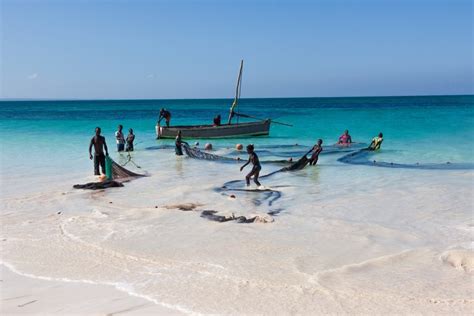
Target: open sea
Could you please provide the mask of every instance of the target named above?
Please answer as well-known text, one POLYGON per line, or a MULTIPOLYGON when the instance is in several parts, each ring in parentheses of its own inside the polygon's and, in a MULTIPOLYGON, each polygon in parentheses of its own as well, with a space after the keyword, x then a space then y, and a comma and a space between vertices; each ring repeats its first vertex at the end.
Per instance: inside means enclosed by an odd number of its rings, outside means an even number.
POLYGON ((237 112, 290 124, 294 127, 272 124, 269 136, 240 139, 198 140, 201 147, 207 142, 214 144, 213 154, 246 159, 246 153, 234 151, 235 145, 253 143, 263 162, 262 175, 281 168, 281 164, 266 162, 278 159, 297 159, 321 137, 324 149, 317 166, 261 179, 262 184, 276 192, 245 192, 241 182, 234 193, 219 191, 225 183, 243 179, 239 163, 201 160, 174 156, 173 140, 155 140, 155 125, 161 107, 172 112, 171 125, 210 124, 215 115, 220 114, 225 122, 232 99, 194 100, 91 100, 69 101, 0 101, 2 231, 2 262, 16 273, 55 280, 107 284, 134 295, 146 298, 175 312, 187 314, 264 313, 378 313, 382 311, 419 313, 442 312, 471 313, 474 303, 472 288, 474 208, 474 95, 460 96, 242 99, 237 112), (125 183, 125 187, 99 191, 72 190, 72 184, 94 181, 92 164, 88 156, 88 146, 96 126, 100 126, 114 160, 132 170, 150 176, 125 183), (354 151, 368 145, 380 131, 385 135, 382 149, 368 158, 366 164, 343 163, 339 159, 348 153, 333 146, 345 129, 349 130, 355 144, 354 151), (116 152, 114 133, 118 124, 123 124, 125 134, 133 127, 136 137, 132 159, 116 152), (200 216, 205 209, 226 216, 260 216, 272 219, 267 223, 214 222, 200 216), (193 206, 191 211, 178 210, 182 202, 193 206), (380 168, 373 161, 388 163, 380 168))

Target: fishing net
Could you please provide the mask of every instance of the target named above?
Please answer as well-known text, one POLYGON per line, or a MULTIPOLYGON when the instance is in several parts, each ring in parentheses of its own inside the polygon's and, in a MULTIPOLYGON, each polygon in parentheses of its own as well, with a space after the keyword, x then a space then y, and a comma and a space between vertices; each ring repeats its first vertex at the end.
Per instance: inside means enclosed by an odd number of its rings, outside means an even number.
POLYGON ((127 169, 121 166, 114 161, 108 156, 106 158, 106 172, 107 180, 99 182, 92 182, 84 184, 79 184, 73 185, 73 188, 78 189, 87 189, 94 190, 105 189, 115 187, 121 187, 123 186, 122 182, 127 181, 132 178, 141 177, 147 176, 142 174, 138 174, 127 169), (118 179, 120 181, 114 181, 118 179))
POLYGON ((144 175, 135 173, 121 166, 108 156, 106 158, 106 175, 108 179, 123 179, 137 177, 142 177, 146 175, 144 175))
MULTIPOLYGON (((182 146, 187 156, 196 159, 206 160, 221 161, 239 161, 240 159, 231 158, 203 152, 197 148, 192 148, 187 144, 182 143, 182 146)), ((306 156, 308 154, 304 154, 300 159, 288 166, 271 173, 272 174, 279 172, 300 170, 304 168, 308 164, 309 160, 306 156)), ((290 163, 286 160, 279 160, 277 161, 261 161, 263 162, 290 163)))
POLYGON ((144 177, 145 175, 135 173, 121 166, 111 159, 112 178, 115 179, 119 179, 135 177, 144 177))
POLYGON ((308 164, 309 160, 306 155, 305 155, 300 158, 300 159, 289 166, 283 168, 277 171, 291 171, 300 170, 302 169, 308 164))
POLYGON ((188 156, 195 159, 208 160, 232 161, 237 161, 237 159, 221 156, 204 152, 203 152, 197 148, 192 148, 187 144, 183 143, 182 146, 183 147, 186 154, 188 156))
POLYGON ((123 184, 119 182, 111 180, 106 180, 108 181, 98 182, 92 182, 84 184, 79 184, 73 185, 73 188, 78 189, 82 189, 97 190, 110 188, 115 187, 123 187, 123 184))
POLYGON ((474 169, 474 163, 452 163, 448 162, 444 163, 427 163, 405 164, 372 160, 370 158, 375 152, 367 149, 363 149, 356 152, 351 153, 342 157, 337 160, 343 163, 357 165, 361 165, 377 167, 390 168, 413 169, 436 170, 470 170, 474 169))

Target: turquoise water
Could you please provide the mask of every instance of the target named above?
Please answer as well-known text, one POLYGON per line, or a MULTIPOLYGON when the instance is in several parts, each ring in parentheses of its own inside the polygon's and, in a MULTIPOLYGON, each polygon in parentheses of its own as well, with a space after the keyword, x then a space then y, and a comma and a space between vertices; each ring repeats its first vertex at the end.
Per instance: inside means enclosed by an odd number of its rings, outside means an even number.
POLYGON ((269 191, 247 191, 243 179, 249 168, 240 173, 242 163, 201 160, 175 156, 171 140, 156 140, 154 127, 159 109, 164 106, 173 112, 172 124, 209 123, 217 113, 226 116, 231 100, 68 101, 0 102, 2 235, 2 261, 18 273, 42 279, 106 284, 176 310, 208 314, 254 313, 286 314, 303 311, 315 314, 352 311, 359 306, 362 312, 379 312, 390 306, 401 307, 396 312, 468 313, 472 304, 472 282, 465 274, 473 270, 472 240, 474 96, 431 97, 248 99, 242 101, 239 111, 259 117, 267 117, 295 125, 291 127, 272 125, 270 137, 212 140, 217 155, 246 158, 246 154, 232 149, 236 143, 254 143, 262 161, 262 176, 284 166, 267 160, 296 158, 319 138, 323 138, 325 149, 316 166, 293 172, 279 172, 259 180, 269 191), (112 158, 120 164, 127 163, 127 155, 115 153, 114 132, 118 124, 134 128, 137 136, 133 159, 141 168, 128 164, 130 170, 151 175, 124 183, 124 187, 102 191, 74 190, 73 184, 97 181, 88 154, 88 145, 96 126, 101 126, 108 142, 112 158), (353 160, 367 159, 395 163, 385 168, 339 162, 346 153, 332 146, 347 127, 355 141, 367 144, 381 130, 386 137, 381 150, 368 158, 362 154, 353 160), (267 222, 240 224, 234 221, 219 223, 200 217, 205 209, 221 216, 259 216, 267 222), (448 167, 439 169, 408 168, 403 165, 417 162, 448 167), (196 210, 183 212, 178 208, 181 203, 196 205, 196 210), (224 291, 227 304, 215 304, 224 291), (463 170, 449 167, 467 165, 463 170))
MULTIPOLYGON (((474 96, 423 96, 415 97, 308 98, 262 99, 242 99, 238 111, 261 118, 269 118, 294 125, 290 127, 272 124, 270 136, 249 139, 213 140, 215 146, 232 146, 238 142, 260 145, 297 143, 310 146, 319 138, 324 139, 324 145, 334 144, 344 129, 349 129, 354 141, 366 143, 381 130, 384 134, 385 140, 378 159, 402 163, 429 162, 433 163, 454 162, 472 162, 474 139, 474 96)), ((115 148, 113 136, 117 124, 123 124, 125 129, 133 128, 136 135, 136 147, 138 151, 157 144, 167 144, 171 141, 155 141, 154 128, 159 109, 164 106, 172 112, 172 124, 187 124, 210 123, 217 113, 226 118, 231 100, 187 100, 53 101, 0 101, 0 115, 2 172, 20 170, 27 172, 28 166, 60 166, 67 165, 66 161, 72 159, 78 163, 89 164, 87 157, 88 144, 96 126, 101 126, 110 148, 115 148)))

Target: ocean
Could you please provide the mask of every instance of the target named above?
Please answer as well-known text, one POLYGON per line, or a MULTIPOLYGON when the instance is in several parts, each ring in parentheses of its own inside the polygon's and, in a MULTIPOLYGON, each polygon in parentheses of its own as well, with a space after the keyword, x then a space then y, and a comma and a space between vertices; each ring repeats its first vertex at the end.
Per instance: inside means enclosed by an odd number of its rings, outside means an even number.
POLYGON ((472 290, 473 247, 474 95, 459 96, 245 99, 240 100, 238 112, 289 124, 293 127, 272 124, 269 136, 239 139, 198 140, 201 147, 208 142, 214 144, 213 154, 246 159, 248 155, 234 150, 235 145, 253 143, 262 160, 262 176, 280 168, 282 164, 269 162, 276 159, 297 159, 321 137, 324 149, 317 166, 293 172, 283 172, 260 180, 272 192, 245 191, 242 183, 245 173, 238 170, 241 163, 200 160, 175 156, 171 140, 155 140, 155 124, 161 107, 172 112, 171 124, 210 124, 217 113, 226 119, 232 100, 89 100, 67 101, 0 101, 2 232, 2 262, 20 274, 57 280, 108 284, 185 314, 214 313, 252 313, 403 312, 470 312, 474 301, 472 290), (148 176, 105 191, 72 190, 72 184, 94 181, 92 162, 88 158, 88 147, 96 125, 101 127, 113 159, 134 171, 148 176), (348 164, 338 160, 348 153, 333 146, 345 129, 350 131, 356 150, 365 147, 380 131, 385 135, 382 149, 369 157, 368 161, 387 162, 387 167, 348 164), (134 129, 136 137, 132 159, 116 152, 114 133, 118 124, 134 129), (224 216, 259 216, 270 220, 266 223, 213 222, 201 216, 205 210, 224 216), (404 168, 418 165, 447 166, 440 168, 404 168), (192 211, 178 210, 182 203, 191 205, 192 211), (222 185, 235 182, 230 191, 222 191, 222 185), (397 164, 401 168, 391 168, 390 163, 397 164), (436 307, 431 300, 441 301, 436 307))

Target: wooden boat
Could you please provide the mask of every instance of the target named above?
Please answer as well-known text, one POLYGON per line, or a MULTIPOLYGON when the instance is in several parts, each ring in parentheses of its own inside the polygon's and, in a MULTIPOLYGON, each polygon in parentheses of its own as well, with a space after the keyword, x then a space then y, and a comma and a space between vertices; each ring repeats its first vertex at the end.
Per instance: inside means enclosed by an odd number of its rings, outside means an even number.
POLYGON ((230 124, 226 124, 218 126, 210 125, 182 126, 169 126, 171 127, 158 126, 158 131, 157 131, 159 138, 175 138, 180 129, 183 138, 225 138, 234 137, 257 136, 268 135, 271 122, 269 119, 264 121, 230 124))
POLYGON ((194 125, 172 126, 168 127, 157 124, 156 129, 157 138, 175 138, 179 130, 182 132, 182 138, 218 138, 241 137, 256 136, 269 135, 270 126, 272 122, 270 119, 259 120, 254 122, 249 122, 239 123, 237 118, 237 123, 231 123, 234 116, 240 117, 255 118, 247 115, 237 113, 235 110, 238 104, 240 98, 243 64, 243 60, 242 59, 237 82, 235 98, 230 109, 230 112, 227 124, 219 125, 194 125))

